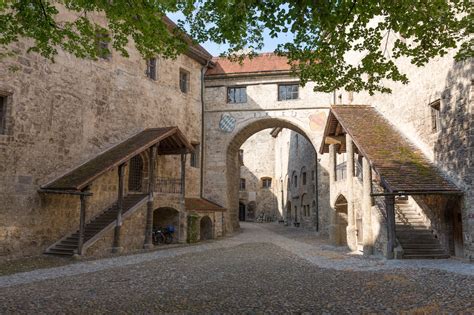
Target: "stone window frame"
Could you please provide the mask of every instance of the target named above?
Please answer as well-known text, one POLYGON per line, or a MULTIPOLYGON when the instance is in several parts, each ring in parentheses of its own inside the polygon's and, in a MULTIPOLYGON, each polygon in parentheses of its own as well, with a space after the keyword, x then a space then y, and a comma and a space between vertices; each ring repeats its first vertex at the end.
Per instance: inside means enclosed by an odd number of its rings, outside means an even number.
POLYGON ((246 86, 228 86, 227 89, 226 102, 229 104, 243 104, 247 103, 247 97, 246 86), (236 96, 235 98, 235 93, 238 89, 239 91, 239 99, 237 100, 236 96), (232 89, 233 91, 234 89, 234 95, 233 99, 230 97, 232 89), (244 92, 242 97, 242 90, 244 91, 244 92))
POLYGON ((272 186, 272 178, 270 177, 262 177, 261 180, 261 185, 262 189, 270 189, 272 186))
POLYGON ((200 159, 200 154, 201 148, 200 143, 192 143, 192 144, 194 148, 194 152, 191 153, 190 160, 190 166, 195 168, 199 168, 201 166, 199 165, 200 159))
POLYGON ((151 80, 156 81, 157 79, 157 67, 158 61, 157 63, 157 58, 153 57, 154 58, 150 58, 146 59, 146 68, 145 73, 147 77, 151 80))
POLYGON ((240 178, 239 185, 239 191, 245 191, 246 189, 246 179, 244 178, 240 178))
POLYGON ((109 33, 107 32, 97 32, 95 36, 96 38, 96 44, 97 54, 99 58, 106 61, 110 61, 112 58, 112 53, 109 47, 110 39, 111 38, 109 33))
POLYGON ((12 110, 13 96, 13 92, 12 92, 5 90, 0 89, 0 96, 2 100, 2 104, 0 106, 2 106, 2 115, 0 118, 3 121, 0 121, 0 136, 8 136, 12 134, 12 110))
POLYGON ((430 109, 431 127, 431 131, 434 135, 435 134, 441 131, 441 99, 437 99, 429 104, 430 109))
POLYGON ((277 92, 278 96, 277 100, 280 101, 285 101, 298 100, 299 98, 299 83, 291 82, 293 83, 290 82, 286 83, 282 83, 278 84, 278 88, 277 92), (285 90, 284 97, 282 91, 283 93, 282 88, 286 89, 285 90), (289 89, 291 86, 291 91, 288 91, 288 87, 289 89), (296 92, 294 89, 296 86, 296 92))
POLYGON ((178 84, 179 82, 179 87, 180 91, 184 94, 188 94, 190 90, 190 71, 187 70, 183 68, 180 68, 179 71, 179 79, 178 84), (184 79, 183 77, 184 75, 184 79))

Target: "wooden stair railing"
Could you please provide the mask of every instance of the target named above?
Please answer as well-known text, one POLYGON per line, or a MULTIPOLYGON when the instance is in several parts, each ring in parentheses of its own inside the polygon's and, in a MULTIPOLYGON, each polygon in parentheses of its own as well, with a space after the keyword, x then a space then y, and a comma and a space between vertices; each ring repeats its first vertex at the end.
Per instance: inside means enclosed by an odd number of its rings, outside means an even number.
MULTIPOLYGON (((117 202, 105 210, 85 224, 84 233, 84 239, 83 250, 90 246, 99 239, 102 234, 114 227, 117 219, 118 206, 117 202)), ((76 230, 49 247, 45 252, 45 254, 68 256, 78 254, 79 246, 79 230, 76 230)), ((129 194, 123 198, 123 213, 122 215, 124 218, 128 216, 146 202, 148 194, 129 194)))

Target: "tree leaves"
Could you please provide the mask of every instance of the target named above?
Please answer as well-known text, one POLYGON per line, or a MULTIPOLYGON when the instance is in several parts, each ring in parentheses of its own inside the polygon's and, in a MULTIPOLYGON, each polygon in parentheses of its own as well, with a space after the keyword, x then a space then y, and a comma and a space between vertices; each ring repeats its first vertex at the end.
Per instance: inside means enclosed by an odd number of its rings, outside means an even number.
POLYGON ((344 87, 348 91, 391 92, 384 84, 387 80, 408 83, 408 78, 396 67, 396 58, 408 58, 415 66, 422 66, 437 56, 443 56, 451 49, 456 49, 455 59, 459 61, 473 57, 473 17, 472 6, 469 0, 301 0, 294 1, 266 0, 58 0, 0 0, 0 46, 8 52, 10 44, 24 38, 30 38, 32 43, 29 49, 53 60, 59 48, 78 57, 96 59, 105 53, 98 48, 97 35, 106 32, 112 49, 127 57, 130 40, 145 59, 159 54, 166 58, 173 58, 184 51, 191 41, 183 30, 188 26, 191 37, 198 42, 212 41, 230 45, 226 55, 242 59, 241 51, 257 52, 263 47, 265 30, 273 39, 284 33, 293 33, 294 41, 278 45, 276 53, 287 56, 302 84, 313 81, 317 91, 330 92, 344 87), (164 14, 179 11, 186 17, 174 27, 167 22, 164 14))

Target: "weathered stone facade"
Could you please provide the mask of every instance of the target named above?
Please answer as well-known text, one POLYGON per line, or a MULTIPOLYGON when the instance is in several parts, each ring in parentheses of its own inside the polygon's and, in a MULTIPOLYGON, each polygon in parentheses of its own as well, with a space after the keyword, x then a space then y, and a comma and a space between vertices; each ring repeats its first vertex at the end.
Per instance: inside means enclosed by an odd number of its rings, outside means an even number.
MULTIPOLYGON (((60 51, 54 63, 35 54, 27 53, 25 42, 20 42, 14 46, 15 56, 3 58, 0 64, 0 95, 7 97, 7 128, 5 134, 0 134, 0 255, 23 255, 39 253, 63 236, 78 227, 79 196, 39 194, 38 189, 52 180, 83 163, 112 146, 146 128, 178 126, 190 142, 198 145, 201 141, 202 122, 201 79, 205 63, 187 54, 180 55, 174 60, 158 58, 156 80, 146 77, 146 62, 131 45, 128 50, 131 57, 125 58, 113 52, 110 58, 95 61, 78 59, 60 51), (185 94, 180 90, 179 77, 181 69, 188 73, 188 90, 185 94)), ((118 184, 117 167, 93 181, 89 188, 92 194, 88 199, 87 220, 111 205, 117 198, 118 184)), ((159 156, 157 160, 157 177, 180 178, 180 157, 159 156)), ((200 165, 190 166, 189 157, 186 166, 186 196, 200 196, 200 165)), ((141 212, 137 211, 134 216, 123 222, 126 236, 130 222, 138 220, 141 212)), ((141 242, 144 232, 143 227, 135 237, 137 244, 141 242)), ((128 183, 128 167, 126 167, 124 183, 128 183)), ((146 173, 142 189, 146 188, 146 173)), ((104 246, 112 246, 104 239, 104 246)))

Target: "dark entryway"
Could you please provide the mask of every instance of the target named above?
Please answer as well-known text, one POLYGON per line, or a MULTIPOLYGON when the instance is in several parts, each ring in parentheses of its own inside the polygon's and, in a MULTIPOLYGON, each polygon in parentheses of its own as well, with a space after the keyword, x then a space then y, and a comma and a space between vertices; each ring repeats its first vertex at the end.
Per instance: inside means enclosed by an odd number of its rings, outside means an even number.
POLYGON ((137 155, 131 159, 129 165, 129 169, 128 188, 130 192, 139 192, 142 190, 143 168, 143 161, 140 155, 137 155))
POLYGON ((463 245, 462 219, 461 208, 458 200, 449 200, 446 209, 452 216, 452 223, 453 235, 452 239, 453 241, 453 245, 450 251, 451 254, 462 258, 464 254, 463 245))
POLYGON ((212 221, 208 216, 204 216, 200 221, 200 240, 205 240, 212 239, 213 237, 213 226, 212 221))
POLYGON ((246 217, 245 219, 245 208, 246 208, 245 204, 241 203, 239 203, 239 221, 245 221, 246 217))
POLYGON ((335 240, 337 245, 347 245, 347 231, 346 233, 348 223, 347 200, 342 194, 337 199, 335 204, 336 218, 335 222, 336 226, 336 236, 335 240))

